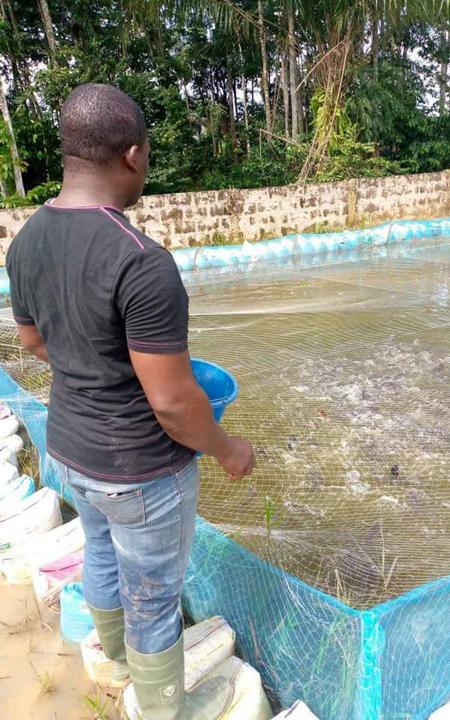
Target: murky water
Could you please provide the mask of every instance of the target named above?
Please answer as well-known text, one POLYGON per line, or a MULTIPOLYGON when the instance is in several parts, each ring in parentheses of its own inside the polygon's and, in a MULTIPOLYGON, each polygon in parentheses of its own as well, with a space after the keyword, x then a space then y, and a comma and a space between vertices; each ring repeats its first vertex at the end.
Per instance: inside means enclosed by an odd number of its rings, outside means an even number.
POLYGON ((301 266, 271 267, 219 278, 212 273, 200 273, 188 281, 191 303, 191 347, 193 354, 221 363, 235 373, 241 385, 240 399, 228 412, 225 423, 230 431, 248 436, 257 448, 258 468, 251 479, 232 484, 210 460, 204 459, 200 514, 231 536, 269 561, 356 606, 365 607, 397 595, 421 583, 450 574, 450 299, 450 240, 438 240, 431 244, 363 252, 355 261, 332 264, 318 258, 317 265, 302 271, 301 266))
MULTIPOLYGON (((199 512, 240 543, 281 568, 355 606, 368 607, 416 586, 450 573, 450 239, 437 239, 431 244, 414 244, 335 257, 317 256, 306 270, 300 262, 221 274, 216 271, 192 273, 184 277, 191 299, 191 353, 222 364, 234 372, 240 383, 240 400, 226 413, 225 424, 232 433, 248 436, 256 448, 259 466, 253 476, 238 483, 231 483, 212 460, 202 459, 203 480, 199 512)), ((1 363, 27 388, 43 398, 48 394, 49 374, 45 366, 21 351, 7 326, 2 326, 0 341, 1 363)))

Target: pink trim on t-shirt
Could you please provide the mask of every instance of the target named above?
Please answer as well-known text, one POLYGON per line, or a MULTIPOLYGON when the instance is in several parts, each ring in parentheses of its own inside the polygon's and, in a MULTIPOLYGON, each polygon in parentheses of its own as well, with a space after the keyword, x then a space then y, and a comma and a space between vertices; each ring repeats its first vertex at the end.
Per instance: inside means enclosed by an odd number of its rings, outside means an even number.
POLYGON ((111 210, 118 212, 123 215, 123 211, 113 206, 103 206, 99 205, 85 206, 62 206, 54 205, 52 200, 48 200, 43 204, 53 209, 62 210, 102 210, 103 208, 111 210))
POLYGON ((58 210, 99 210, 105 214, 127 234, 131 237, 136 244, 144 251, 145 247, 136 235, 130 230, 123 226, 123 224, 108 211, 110 210, 117 211, 123 215, 123 212, 117 208, 110 206, 76 206, 72 207, 68 206, 61 206, 53 205, 53 202, 49 200, 45 202, 45 206, 58 210))
POLYGON ((110 213, 104 206, 99 209, 105 214, 127 234, 131 237, 136 244, 143 250, 145 249, 144 245, 141 242, 137 236, 130 230, 124 227, 121 222, 110 213))

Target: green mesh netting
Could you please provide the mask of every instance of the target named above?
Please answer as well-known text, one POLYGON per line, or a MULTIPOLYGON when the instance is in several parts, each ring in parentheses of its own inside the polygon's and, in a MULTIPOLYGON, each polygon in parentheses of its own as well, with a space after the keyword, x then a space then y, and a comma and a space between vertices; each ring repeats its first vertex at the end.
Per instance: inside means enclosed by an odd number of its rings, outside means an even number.
MULTIPOLYGON (((257 448, 258 468, 250 479, 232 483, 207 457, 201 460, 203 478, 197 534, 186 584, 184 606, 196 620, 221 612, 237 631, 241 652, 261 671, 275 704, 286 706, 301 696, 321 720, 424 720, 450 696, 450 577, 449 393, 450 341, 449 329, 450 241, 440 239, 356 254, 350 261, 319 257, 305 269, 300 260, 223 274, 208 271, 185 274, 191 301, 191 353, 228 367, 240 381, 240 400, 226 412, 224 423, 231 432, 249 437, 257 448)), ((24 387, 44 398, 49 378, 41 365, 21 355, 9 328, 3 326, 0 348, 4 366, 24 387)), ((29 420, 45 417, 26 395, 16 396, 16 411, 29 420)), ((44 474, 51 478, 51 466, 45 461, 44 474)), ((5 383, 3 396, 15 395, 5 383)))

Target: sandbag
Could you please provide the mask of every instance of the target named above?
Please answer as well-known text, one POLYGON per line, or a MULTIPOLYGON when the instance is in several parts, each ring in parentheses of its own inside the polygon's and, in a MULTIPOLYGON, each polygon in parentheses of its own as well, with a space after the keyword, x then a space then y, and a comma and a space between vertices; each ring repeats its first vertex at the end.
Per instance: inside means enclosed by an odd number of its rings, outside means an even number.
POLYGON ((84 597, 82 583, 69 583, 62 588, 60 599, 61 605, 60 626, 63 637, 70 642, 78 644, 91 632, 94 627, 93 620, 84 597))
MULTIPOLYGON (((17 468, 18 462, 16 452, 12 448, 7 445, 0 447, 0 464, 7 463, 11 464, 17 468)), ((11 437, 16 437, 15 435, 11 437)))
POLYGON ((7 406, 2 403, 0 403, 0 420, 4 419, 8 417, 12 414, 10 410, 7 406))
POLYGON ((0 495, 2 494, 3 490, 11 481, 16 480, 19 476, 19 472, 17 466, 7 461, 3 461, 0 465, 0 495))
POLYGON ((186 629, 184 633, 185 661, 185 688, 189 690, 216 667, 234 654, 235 644, 235 633, 224 618, 216 616, 199 623, 186 629))
POLYGON ((3 552, 8 551, 26 542, 35 534, 41 534, 62 524, 62 519, 57 492, 48 488, 43 488, 16 504, 14 510, 0 520, 0 560, 3 552))
POLYGON ((17 419, 14 415, 11 415, 0 419, 0 439, 3 439, 12 436, 18 432, 19 428, 19 423, 17 419))
POLYGON ((234 688, 234 695, 230 706, 222 716, 221 720, 266 720, 270 720, 273 716, 268 700, 264 691, 259 673, 247 663, 235 657, 230 657, 206 677, 225 676, 232 681, 234 688))
POLYGON ((434 712, 432 714, 429 719, 430 720, 450 720, 450 703, 448 703, 443 706, 434 712))
MULTIPOLYGON (((263 688, 259 673, 253 668, 242 660, 231 656, 201 680, 219 676, 223 676, 230 680, 234 689, 234 693, 227 709, 221 716, 220 720, 271 720, 273 714, 263 688)), ((139 720, 141 716, 132 683, 124 691, 122 698, 123 708, 129 720, 139 720)))
POLYGON ((274 720, 318 720, 317 716, 312 713, 306 705, 306 704, 298 700, 290 709, 284 711, 275 717, 274 720))
POLYGON ((0 440, 0 448, 4 449, 8 448, 16 454, 24 449, 24 442, 21 436, 17 434, 15 434, 0 440))
POLYGON ((15 584, 31 584, 35 570, 46 563, 50 563, 67 554, 80 550, 84 545, 84 535, 79 518, 76 518, 67 524, 58 526, 46 532, 31 535, 26 542, 14 545, 11 549, 4 550, 0 555, 0 570, 5 576, 8 582, 15 584))
POLYGON ((42 564, 35 565, 32 570, 32 582, 37 602, 41 610, 55 612, 60 612, 60 594, 64 585, 81 581, 84 561, 84 549, 73 551, 53 561, 42 564))
POLYGON ((6 517, 13 514, 13 510, 6 511, 4 506, 4 502, 10 497, 13 492, 15 492, 20 485, 23 481, 22 478, 27 476, 21 476, 20 477, 18 473, 14 473, 8 482, 0 483, 0 517, 6 517))
MULTIPOLYGON (((222 662, 234 654, 235 634, 226 621, 220 617, 213 617, 185 630, 184 635, 185 659, 185 686, 188 691, 205 676, 222 662)), ((81 649, 85 670, 92 681, 103 686, 111 686, 111 678, 113 669, 112 662, 106 658, 98 637, 97 631, 93 630, 81 644, 81 649)), ((135 706, 134 698, 128 700, 135 706)))
POLYGON ((8 517, 15 511, 18 503, 31 495, 35 492, 35 484, 33 479, 27 475, 22 475, 4 487, 0 487, 0 520, 3 518, 8 517))
MULTIPOLYGON (((75 519, 65 525, 61 525, 45 533, 32 535, 27 542, 17 545, 9 550, 5 550, 0 556, 0 570, 5 576, 8 582, 16 584, 28 584, 32 582, 33 573, 36 568, 56 560, 72 552, 76 552, 84 546, 85 539, 79 518, 75 519)), ((60 588, 65 583, 61 581, 60 588)))

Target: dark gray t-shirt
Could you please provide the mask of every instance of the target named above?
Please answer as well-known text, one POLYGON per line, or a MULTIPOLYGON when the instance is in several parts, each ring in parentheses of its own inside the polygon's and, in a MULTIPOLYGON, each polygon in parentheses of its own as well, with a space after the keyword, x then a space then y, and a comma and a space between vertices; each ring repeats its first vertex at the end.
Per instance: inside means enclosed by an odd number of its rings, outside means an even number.
POLYGON ((82 208, 61 208, 46 204, 32 216, 14 239, 7 256, 7 268, 11 284, 11 300, 14 316, 18 324, 35 324, 46 345, 53 372, 48 421, 47 440, 49 454, 74 469, 94 479, 116 482, 137 482, 163 476, 182 467, 192 459, 194 452, 174 442, 158 423, 131 365, 129 349, 141 352, 172 354, 187 350, 188 298, 175 263, 170 253, 134 228, 119 210, 108 207, 82 208))

